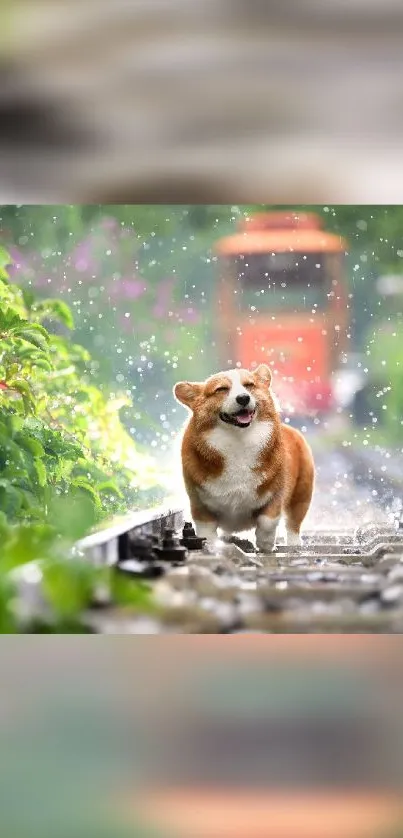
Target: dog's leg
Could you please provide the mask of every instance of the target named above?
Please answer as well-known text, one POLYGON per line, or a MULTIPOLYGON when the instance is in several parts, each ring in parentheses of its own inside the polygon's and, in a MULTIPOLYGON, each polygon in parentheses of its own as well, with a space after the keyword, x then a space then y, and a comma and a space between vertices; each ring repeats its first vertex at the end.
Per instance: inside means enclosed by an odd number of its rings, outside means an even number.
POLYGON ((208 546, 210 546, 217 540, 217 528, 218 524, 213 514, 203 507, 198 503, 191 503, 191 513, 197 536, 205 538, 208 546))
POLYGON ((292 529, 289 525, 287 520, 286 525, 286 545, 289 547, 297 547, 301 546, 301 539, 300 532, 292 529))
POLYGON ((285 511, 286 531, 286 540, 287 546, 292 547, 301 546, 301 536, 300 534, 301 526, 306 516, 311 502, 307 501, 294 503, 289 505, 285 511))
POLYGON ((217 522, 211 522, 199 521, 193 516, 195 526, 195 530, 198 537, 205 538, 207 542, 211 542, 215 540, 217 536, 217 522))
POLYGON ((305 455, 302 460, 300 471, 294 491, 285 508, 286 534, 286 542, 288 547, 297 547, 301 545, 301 539, 300 532, 302 524, 309 510, 312 498, 314 486, 314 468, 312 458, 305 455))
POLYGON ((281 514, 281 507, 279 503, 269 505, 259 515, 256 524, 256 545, 259 552, 266 553, 272 552, 275 548, 275 541, 277 528, 281 514))

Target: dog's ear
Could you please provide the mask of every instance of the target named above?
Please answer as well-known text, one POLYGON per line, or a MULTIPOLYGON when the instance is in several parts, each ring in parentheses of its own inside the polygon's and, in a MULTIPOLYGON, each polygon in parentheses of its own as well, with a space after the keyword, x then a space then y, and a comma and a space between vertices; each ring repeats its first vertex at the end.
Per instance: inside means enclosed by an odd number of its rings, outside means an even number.
POLYGON ((191 409, 195 400, 202 390, 202 384, 197 382, 186 382, 178 382, 174 388, 174 395, 177 401, 191 409))
POLYGON ((272 374, 270 368, 265 364, 260 364, 253 372, 256 377, 260 383, 269 388, 272 380, 272 374))

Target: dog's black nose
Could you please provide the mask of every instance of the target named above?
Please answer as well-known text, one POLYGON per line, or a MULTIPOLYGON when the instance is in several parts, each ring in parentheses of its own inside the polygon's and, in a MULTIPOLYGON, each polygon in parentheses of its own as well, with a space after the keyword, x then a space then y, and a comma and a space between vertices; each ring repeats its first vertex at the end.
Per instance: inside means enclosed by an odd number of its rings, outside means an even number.
POLYGON ((243 395, 239 395, 236 397, 236 401, 240 406, 245 407, 247 406, 250 401, 250 396, 247 394, 243 395))

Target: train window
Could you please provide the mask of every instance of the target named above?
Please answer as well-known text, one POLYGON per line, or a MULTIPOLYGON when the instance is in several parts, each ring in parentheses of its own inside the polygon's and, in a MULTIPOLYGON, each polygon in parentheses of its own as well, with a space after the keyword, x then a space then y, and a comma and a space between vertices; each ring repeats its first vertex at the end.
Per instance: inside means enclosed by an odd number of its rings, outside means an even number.
POLYGON ((258 254, 239 256, 234 260, 235 276, 241 286, 241 296, 243 307, 255 305, 258 309, 265 305, 280 310, 284 309, 316 306, 325 309, 327 301, 327 272, 323 254, 276 253, 278 254, 258 254))
POLYGON ((257 254, 240 256, 235 259, 236 273, 250 287, 263 287, 271 281, 286 282, 288 287, 295 284, 307 285, 312 284, 318 285, 323 283, 325 278, 324 261, 324 254, 311 254, 307 255, 295 253, 278 253, 276 254, 257 254))

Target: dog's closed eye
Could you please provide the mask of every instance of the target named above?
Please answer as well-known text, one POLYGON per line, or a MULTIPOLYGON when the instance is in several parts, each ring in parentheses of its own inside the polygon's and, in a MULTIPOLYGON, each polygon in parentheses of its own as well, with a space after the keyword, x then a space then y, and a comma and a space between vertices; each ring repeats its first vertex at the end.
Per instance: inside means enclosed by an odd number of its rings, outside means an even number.
POLYGON ((221 392, 228 392, 230 388, 228 387, 230 386, 223 385, 218 387, 214 390, 214 394, 221 392))

